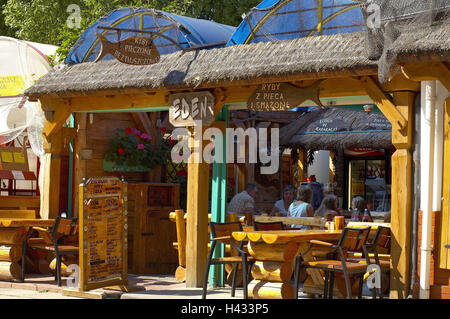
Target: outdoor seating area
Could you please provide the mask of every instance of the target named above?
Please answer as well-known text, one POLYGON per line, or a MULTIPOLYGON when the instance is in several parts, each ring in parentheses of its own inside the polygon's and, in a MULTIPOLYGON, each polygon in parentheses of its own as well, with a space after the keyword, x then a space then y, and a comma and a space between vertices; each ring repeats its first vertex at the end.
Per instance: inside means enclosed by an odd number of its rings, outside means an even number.
MULTIPOLYGON (((37 38, 56 44, 51 46, 19 38, 26 33, 18 24, 0 39, 0 278, 0 296, 3 288, 51 291, 71 298, 132 299, 173 298, 258 300, 265 299, 450 299, 450 1, 417 2, 386 0, 263 0, 257 5, 248 1, 227 2, 222 9, 192 1, 187 4, 138 1, 139 6, 83 1, 83 27, 71 28, 70 37, 54 25, 55 35, 37 38), (370 11, 379 5, 379 16, 370 11)), ((7 28, 21 19, 11 16, 12 0, 1 5, 7 28)), ((54 12, 44 3, 26 2, 27 12, 54 12)))

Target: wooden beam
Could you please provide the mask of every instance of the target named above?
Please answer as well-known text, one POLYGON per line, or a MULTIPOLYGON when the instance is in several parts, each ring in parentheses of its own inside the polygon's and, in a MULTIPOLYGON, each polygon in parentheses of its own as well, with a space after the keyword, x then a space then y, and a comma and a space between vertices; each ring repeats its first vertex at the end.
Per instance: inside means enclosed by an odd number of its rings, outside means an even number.
POLYGON ((434 80, 438 80, 445 86, 448 91, 450 91, 450 71, 448 67, 442 62, 435 62, 431 63, 416 63, 406 64, 402 66, 402 72, 408 79, 419 82, 422 81, 434 80))
POLYGON ((391 249, 390 295, 392 299, 406 298, 409 290, 410 278, 410 247, 411 225, 412 196, 413 192, 412 179, 413 170, 412 155, 413 128, 414 104, 415 92, 396 92, 393 97, 394 101, 402 115, 407 119, 408 126, 402 130, 393 122, 392 143, 397 149, 392 158, 391 210, 391 230, 392 234, 391 249))
MULTIPOLYGON (((187 199, 186 248, 186 287, 202 287, 203 283, 203 278, 207 260, 209 236, 208 235, 208 211, 209 189, 209 164, 204 161, 199 162, 192 153, 188 163, 187 199)), ((204 142, 200 142, 201 151, 199 156, 202 157, 203 146, 204 142)), ((194 146, 194 137, 190 137, 191 146, 194 146)))
POLYGON ((50 218, 54 218, 59 215, 60 188, 61 172, 61 155, 63 140, 63 130, 60 130, 45 139, 44 140, 44 149, 47 151, 43 158, 42 163, 45 169, 44 174, 44 184, 41 190, 41 205, 40 214, 42 219, 50 218))
POLYGON ((79 208, 79 200, 78 202, 79 194, 79 186, 82 182, 83 178, 88 178, 87 173, 86 174, 87 168, 88 160, 82 159, 81 155, 81 151, 86 148, 87 142, 87 128, 87 113, 80 113, 75 115, 75 126, 77 131, 77 135, 74 141, 74 189, 74 207, 73 216, 78 218, 79 208))
POLYGON ((142 132, 147 134, 151 136, 152 128, 150 121, 146 113, 144 112, 131 112, 131 114, 135 122, 138 129, 142 132))
POLYGON ((47 111, 71 108, 71 112, 105 111, 123 110, 132 111, 137 109, 168 106, 168 96, 170 92, 166 91, 161 91, 156 93, 128 94, 114 94, 101 96, 97 95, 72 97, 68 98, 56 98, 42 97, 40 100, 43 106, 43 110, 47 111))
POLYGON ((450 123, 450 97, 446 99, 444 109, 444 149, 442 175, 442 199, 443 197, 442 206, 441 223, 440 228, 441 234, 439 252, 439 268, 450 270, 450 249, 446 248, 445 245, 450 243, 450 125, 447 123, 450 123))
POLYGON ((398 125, 402 129, 406 128, 408 123, 404 116, 401 114, 392 101, 381 89, 377 83, 370 77, 366 76, 361 78, 361 82, 366 91, 368 96, 373 100, 380 110, 393 125, 398 125))
POLYGON ((66 107, 68 108, 59 108, 54 111, 50 111, 54 114, 47 119, 45 119, 44 122, 43 134, 47 137, 49 138, 53 134, 59 131, 62 127, 62 126, 67 120, 71 113, 71 111, 70 107, 66 107))

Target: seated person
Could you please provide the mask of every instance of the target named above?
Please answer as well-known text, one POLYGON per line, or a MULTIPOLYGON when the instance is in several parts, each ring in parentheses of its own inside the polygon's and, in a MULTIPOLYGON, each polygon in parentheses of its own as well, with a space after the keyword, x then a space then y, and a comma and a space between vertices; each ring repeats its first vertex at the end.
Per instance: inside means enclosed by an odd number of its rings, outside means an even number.
POLYGON ((364 198, 360 196, 357 196, 352 199, 352 210, 356 212, 353 214, 352 219, 364 222, 373 222, 373 219, 371 215, 369 210, 367 208, 367 203, 364 198), (365 215, 365 212, 367 212, 367 215, 365 215))
POLYGON ((317 210, 314 215, 326 218, 327 222, 333 220, 334 216, 341 216, 341 211, 338 207, 338 198, 334 194, 330 194, 326 196, 325 196, 320 206, 317 210))
POLYGON ((287 185, 283 190, 283 198, 275 202, 274 206, 271 211, 269 215, 274 217, 277 213, 282 214, 283 218, 287 216, 289 207, 294 200, 295 196, 295 189, 292 185, 287 185))
POLYGON ((228 213, 236 213, 240 215, 243 215, 247 213, 256 214, 255 205, 255 200, 257 197, 258 189, 256 185, 252 184, 246 184, 245 190, 235 195, 230 202, 228 206, 228 213))
MULTIPOLYGON (((314 213, 314 209, 310 203, 312 200, 313 194, 312 189, 308 186, 301 186, 298 190, 297 197, 298 200, 293 202, 290 206, 288 212, 288 217, 313 217, 314 213)), ((292 225, 292 227, 303 229, 309 229, 309 227, 304 225, 292 225)))

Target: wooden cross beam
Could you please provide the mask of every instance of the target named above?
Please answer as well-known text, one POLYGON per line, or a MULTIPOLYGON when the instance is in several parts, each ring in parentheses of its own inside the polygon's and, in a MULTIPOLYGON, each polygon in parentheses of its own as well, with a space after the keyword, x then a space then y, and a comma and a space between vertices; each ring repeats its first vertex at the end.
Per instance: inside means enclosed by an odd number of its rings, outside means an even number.
POLYGON ((365 76, 360 79, 360 84, 364 87, 366 91, 368 96, 373 100, 380 110, 392 124, 398 125, 399 128, 402 129, 406 128, 408 123, 406 119, 398 109, 389 96, 385 94, 378 84, 369 76, 365 76))
POLYGON ((439 80, 450 92, 450 71, 446 64, 442 62, 434 62, 432 63, 422 63, 406 64, 402 66, 402 72, 408 79, 420 82, 420 81, 439 80))

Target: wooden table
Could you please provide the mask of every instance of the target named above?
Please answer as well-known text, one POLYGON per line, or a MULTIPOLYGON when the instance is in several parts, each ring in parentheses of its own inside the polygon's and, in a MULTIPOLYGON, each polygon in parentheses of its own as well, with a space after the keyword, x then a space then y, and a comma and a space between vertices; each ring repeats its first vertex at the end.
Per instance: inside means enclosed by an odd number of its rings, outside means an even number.
MULTIPOLYGON (((304 254, 308 248, 310 240, 318 240, 332 242, 337 242, 341 234, 341 230, 332 231, 324 230, 295 230, 273 231, 257 231, 245 230, 241 232, 233 232, 233 237, 239 241, 245 240, 249 242, 248 247, 249 252, 256 260, 252 269, 252 273, 254 280, 249 284, 248 291, 249 297, 258 298, 293 298, 294 294, 294 287, 289 283, 295 267, 295 257, 302 253, 304 261, 313 261, 321 252, 314 249, 304 254)), ((309 294, 323 294, 323 288, 324 282, 321 270, 309 268, 307 271, 308 276, 303 285, 303 292, 309 294)), ((371 232, 369 235, 369 240, 374 234, 378 226, 390 227, 390 223, 349 222, 346 226, 353 228, 359 228, 371 226, 371 232)), ((344 282, 338 279, 337 283, 334 287, 334 296, 343 297, 341 291, 345 290, 344 282)))
POLYGON ((54 224, 55 220, 53 219, 34 219, 4 218, 0 218, 0 227, 52 227, 54 224))
POLYGON ((0 250, 0 280, 22 280, 20 260, 22 259, 22 251, 24 242, 32 227, 53 227, 55 220, 51 219, 46 220, 42 219, 31 219, 9 218, 0 218, 0 246, 2 246, 0 250))
MULTIPOLYGON (((324 230, 287 230, 283 231, 253 231, 233 232, 233 238, 239 241, 248 240, 248 252, 257 260, 252 268, 252 275, 254 279, 248 284, 248 294, 250 298, 266 298, 289 299, 293 298, 294 294, 294 288, 290 282, 295 266, 295 257, 305 252, 309 245, 309 241, 313 239, 325 241, 336 241, 340 238, 341 230, 332 231, 324 230)), ((323 279, 320 270, 316 269, 307 269, 309 277, 305 282, 303 286, 303 292, 307 293, 318 294, 323 293, 323 279)), ((315 260, 311 250, 302 257, 306 261, 315 260)), ((335 286, 336 291, 335 294, 340 295, 335 286)))

